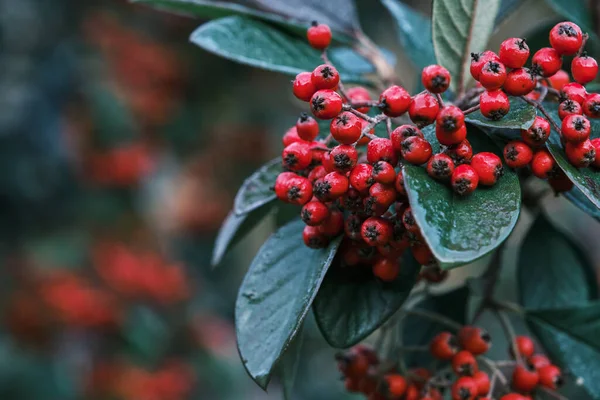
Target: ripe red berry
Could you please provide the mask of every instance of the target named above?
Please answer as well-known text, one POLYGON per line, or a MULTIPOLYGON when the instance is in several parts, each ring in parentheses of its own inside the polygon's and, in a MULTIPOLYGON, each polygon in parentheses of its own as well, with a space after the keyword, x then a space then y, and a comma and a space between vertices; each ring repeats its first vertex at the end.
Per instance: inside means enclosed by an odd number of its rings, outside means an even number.
POLYGON ((382 194, 384 198, 377 198, 370 195, 363 199, 363 208, 362 210, 365 215, 375 217, 379 217, 386 213, 387 210, 391 203, 383 204, 385 200, 385 194, 382 194), (378 200, 382 200, 381 204, 378 200))
POLYGON ((508 68, 520 68, 524 66, 529 56, 530 50, 524 39, 518 38, 510 38, 505 40, 501 43, 498 55, 501 62, 508 68))
POLYGON ((393 184, 396 178, 396 173, 393 166, 387 162, 383 161, 379 161, 373 164, 373 169, 372 176, 375 181, 382 184, 391 185, 393 184))
POLYGON ((472 353, 462 350, 457 353, 452 359, 452 367, 455 373, 459 376, 473 376, 478 370, 478 365, 476 360, 472 353))
POLYGON ((504 83, 506 79, 506 70, 505 66, 501 62, 493 60, 488 60, 483 66, 480 73, 479 77, 479 81, 483 87, 489 90, 493 90, 501 88, 504 83))
POLYGON ((317 90, 315 86, 312 82, 312 74, 309 72, 303 72, 298 74, 293 82, 293 92, 296 97, 301 100, 307 102, 311 100, 311 98, 317 90))
POLYGON ((297 132, 298 137, 306 141, 313 141, 318 136, 319 130, 319 126, 316 120, 308 115, 307 113, 302 113, 299 118, 297 122, 295 127, 297 132))
POLYGON ((350 112, 346 111, 341 113, 330 122, 330 131, 334 139, 340 143, 348 145, 356 142, 360 137, 362 130, 362 124, 360 118, 350 112))
POLYGON ((456 166, 464 163, 468 163, 472 159, 473 151, 470 142, 466 139, 460 143, 456 145, 449 146, 444 150, 444 154, 446 154, 451 157, 456 166))
POLYGON ((573 55, 578 52, 582 44, 582 32, 579 26, 571 22, 560 22, 552 28, 549 34, 550 45, 561 55, 573 55))
MULTIPOLYGON (((353 213, 354 214, 349 215, 344 222, 344 230, 346 237, 354 241, 361 240, 361 228, 363 221, 357 214, 353 213)), ((354 265, 359 263, 358 260, 354 265)), ((358 253, 357 256, 358 258, 358 253)))
POLYGON ((393 234, 393 228, 391 224, 388 220, 378 217, 370 217, 363 222, 361 229, 361 235, 366 244, 373 246, 382 246, 389 242, 393 234))
POLYGON ((562 59, 559 53, 553 48, 547 47, 542 48, 535 53, 532 59, 532 69, 535 74, 539 74, 545 77, 549 77, 553 75, 559 71, 562 65, 562 59))
POLYGON ((600 93, 592 93, 587 95, 582 105, 583 113, 590 118, 600 118, 600 93))
POLYGON ((559 104, 558 113, 560 119, 563 120, 567 116, 572 114, 581 115, 583 114, 583 110, 581 105, 579 103, 569 99, 563 101, 559 104))
POLYGON ((337 70, 334 66, 327 64, 322 64, 314 69, 311 75, 312 82, 318 90, 323 89, 335 89, 339 82, 340 78, 339 74, 337 70))
POLYGON ((596 152, 596 156, 592 164, 595 167, 600 168, 600 138, 595 138, 591 140, 591 144, 594 146, 596 152))
MULTIPOLYGON (((411 250, 412 254, 415 259, 420 265, 424 265, 426 266, 435 263, 435 259, 432 253, 430 248, 424 243, 416 243, 411 246, 411 250)), ((456 347, 455 352, 459 350, 456 347)), ((448 358, 449 359, 452 357, 448 358)))
POLYGON ((400 265, 397 259, 393 259, 384 257, 378 257, 378 258, 373 265, 372 269, 374 275, 380 279, 385 282, 391 282, 395 280, 398 276, 400 271, 400 265))
POLYGON ((484 91, 480 96, 480 111, 487 119, 498 120, 504 117, 508 112, 510 108, 510 103, 506 94, 501 90, 495 90, 491 91, 484 91))
POLYGON ((362 208, 362 196, 357 190, 353 188, 349 188, 343 197, 340 202, 341 206, 347 210, 352 211, 360 211, 362 208))
POLYGON ((441 332, 433 338, 430 344, 430 351, 433 357, 440 360, 451 360, 458 351, 458 343, 455 336, 448 332, 441 332))
POLYGON ((392 131, 390 135, 390 139, 396 152, 399 153, 401 152, 401 145, 402 141, 407 138, 413 136, 418 136, 423 138, 424 136, 420 129, 413 125, 409 125, 405 124, 407 125, 402 125, 396 128, 392 131))
POLYGON ((561 369, 554 365, 548 365, 538 369, 539 377, 539 383, 543 386, 555 390, 563 384, 561 369))
POLYGON ((394 186, 398 194, 403 196, 407 196, 407 194, 406 189, 404 185, 404 181, 403 172, 401 171, 397 174, 395 182, 395 186, 394 186))
POLYGON ((576 57, 572 60, 571 67, 571 72, 575 81, 583 85, 588 83, 594 80, 598 72, 598 64, 595 59, 584 54, 583 56, 576 57))
POLYGON ((514 140, 508 143, 504 148, 503 152, 505 163, 511 168, 522 168, 528 165, 531 161, 533 157, 533 152, 531 148, 526 143, 519 141, 514 140))
POLYGON ((433 178, 437 180, 444 181, 449 181, 455 168, 455 165, 451 157, 443 153, 439 153, 432 156, 429 160, 427 164, 427 171, 429 175, 433 178))
POLYGON ((463 349, 468 351, 477 356, 486 353, 490 346, 491 338, 487 332, 481 328, 473 326, 464 326, 459 330, 458 335, 458 339, 463 349))
POLYGON ((318 227, 319 231, 326 236, 330 238, 339 235, 343 231, 344 227, 344 216, 342 212, 338 209, 332 209, 329 214, 329 215, 318 227))
POLYGON ((562 136, 567 142, 576 143, 580 143, 588 139, 590 135, 591 131, 591 125, 588 119, 581 115, 572 114, 568 116, 563 119, 561 127, 562 136))
POLYGON ((547 150, 543 149, 536 152, 533 157, 531 164, 531 168, 533 175, 541 179, 547 179, 549 175, 551 175, 556 167, 556 163, 554 159, 551 155, 547 150))
POLYGON ((322 201, 330 201, 338 198, 345 194, 349 187, 349 182, 345 175, 338 172, 331 172, 321 179, 320 179, 315 182, 313 190, 315 197, 322 201))
MULTIPOLYGON (((414 384, 409 384, 406 393, 404 397, 404 400, 419 400, 420 398, 420 393, 416 385, 414 384)), ((369 400, 379 400, 377 399, 366 399, 369 400)), ((383 399, 378 399, 381 400, 385 400, 383 399)))
POLYGON ((572 165, 578 168, 584 168, 589 166, 595 161, 596 157, 596 150, 594 146, 589 139, 585 140, 585 141, 577 143, 567 142, 565 146, 565 151, 567 158, 572 165))
POLYGON ((409 108, 409 115, 411 120, 419 127, 423 127, 434 122, 436 118, 440 108, 437 98, 429 93, 420 93, 415 96, 409 108))
POLYGON ((500 58, 493 52, 488 50, 481 53, 471 53, 471 57, 470 72, 475 80, 479 80, 481 71, 486 62, 491 60, 496 61, 500 61, 500 58))
MULTIPOLYGON (((560 70, 550 77, 548 79, 550 82, 550 86, 555 89, 560 90, 567 84, 570 82, 570 76, 565 70, 561 69, 560 70)), ((542 81, 542 85, 546 85, 546 82, 542 81)))
POLYGON ((384 376, 383 387, 384 385, 382 392, 390 398, 401 398, 405 393, 407 389, 408 385, 406 379, 402 376, 398 374, 389 374, 384 376))
POLYGON ((308 176, 309 181, 314 184, 315 181, 319 179, 324 177, 328 172, 322 165, 318 166, 317 166, 313 169, 311 171, 308 176))
POLYGON ((534 354, 527 360, 529 365, 534 368, 538 370, 541 368, 551 364, 550 360, 545 355, 541 354, 534 354))
POLYGON ((491 382, 488 374, 482 371, 476 371, 472 377, 476 383, 478 391, 478 396, 483 396, 487 394, 490 390, 491 386, 491 382))
POLYGON ((464 114, 462 110, 454 105, 447 105, 440 110, 436 118, 436 127, 448 133, 454 132, 464 125, 464 114))
POLYGON ((528 336, 518 335, 515 339, 518 351, 521 356, 526 358, 530 358, 534 353, 535 349, 535 345, 532 339, 528 336))
POLYGON ((457 379, 453 384, 451 388, 452 398, 454 400, 474 400, 478 393, 478 388, 474 378, 464 376, 457 379))
POLYGON ((334 167, 338 172, 347 172, 351 170, 356 166, 358 158, 358 153, 355 147, 350 145, 338 145, 331 150, 330 157, 332 158, 334 167))
POLYGON ((509 72, 503 85, 504 91, 509 95, 516 96, 520 96, 529 94, 534 88, 536 83, 536 79, 528 68, 517 68, 509 72))
POLYGON ((393 165, 397 165, 397 156, 394 150, 391 140, 383 138, 377 138, 370 141, 367 146, 367 158, 368 162, 372 164, 378 161, 385 161, 393 165))
POLYGON ((306 246, 310 248, 316 249, 325 248, 329 243, 329 238, 325 235, 319 231, 318 227, 312 226, 304 226, 303 235, 303 240, 306 246))
POLYGON ((381 94, 379 100, 381 109, 387 116, 394 117, 400 116, 408 110, 412 100, 410 93, 400 86, 394 85, 384 90, 381 94))
MULTIPOLYGON (((365 88, 360 86, 356 86, 346 90, 346 94, 348 98, 352 104, 361 103, 371 101, 371 97, 369 92, 365 88)), ((366 113, 369 111, 369 107, 360 107, 355 109, 361 113, 366 113)))
POLYGON ((405 161, 412 164, 419 165, 427 162, 432 154, 432 148, 430 144, 426 139, 415 136, 406 139, 402 142, 401 147, 402 147, 401 154, 405 161))
POLYGON ((471 166, 466 164, 462 164, 457 166, 452 174, 451 179, 451 184, 454 191, 461 196, 466 195, 472 193, 476 189, 479 182, 479 178, 476 172, 471 166))
POLYGON ((307 33, 307 38, 310 45, 314 48, 319 50, 323 50, 329 46, 331 42, 332 36, 331 30, 328 25, 324 24, 319 24, 315 21, 313 21, 312 26, 308 28, 307 33))
POLYGON ((363 163, 355 166, 351 172, 349 177, 350 183, 352 187, 361 193, 366 193, 371 185, 376 182, 372 176, 373 174, 373 168, 371 165, 363 163))
POLYGON ((312 160, 312 156, 310 144, 307 142, 295 142, 284 148, 282 155, 282 163, 283 167, 292 170, 297 171, 302 170, 308 167, 312 160))
POLYGON ((304 205, 301 211, 301 218, 304 223, 311 226, 317 226, 323 222, 329 215, 329 209, 326 205, 319 201, 310 201, 304 205))
POLYGON ((448 88, 450 84, 451 77, 449 71, 445 68, 439 65, 429 65, 422 70, 421 79, 423 85, 429 92, 434 93, 440 93, 445 92, 448 88))
POLYGON ((404 212, 402 215, 402 222, 407 231, 414 233, 420 233, 420 229, 416 222, 416 221, 412 213, 412 210, 409 206, 404 212))
POLYGON ((585 101, 587 94, 585 87, 578 83, 572 82, 574 83, 568 83, 563 86, 561 90, 560 95, 561 101, 568 99, 575 101, 581 104, 585 101))
POLYGON ((311 106, 311 110, 316 117, 320 119, 331 119, 338 115, 342 111, 343 102, 341 96, 335 91, 328 89, 323 89, 314 93, 310 100, 311 106))
POLYGON ((550 135, 550 124, 546 119, 542 117, 536 116, 532 125, 527 130, 521 129, 521 136, 523 141, 532 147, 538 147, 544 144, 548 139, 550 135))
POLYGON ((466 139, 467 135, 467 129, 465 124, 459 127, 456 131, 449 133, 441 128, 438 124, 436 127, 436 137, 439 143, 448 146, 455 145, 460 143, 466 139))
POLYGON ((295 142, 301 142, 302 140, 299 136, 297 130, 298 129, 294 126, 287 130, 283 137, 282 138, 283 146, 286 147, 291 144, 295 142))
POLYGON ((276 180, 274 188, 276 194, 279 199, 285 202, 298 205, 304 205, 313 197, 313 188, 311 183, 308 179, 289 172, 285 172, 280 174, 276 180))
POLYGON ((479 183, 488 186, 494 185, 499 178, 503 175, 504 171, 501 159, 496 154, 489 152, 482 152, 474 155, 471 161, 471 166, 476 172, 479 177, 479 183))
POLYGON ((369 189, 369 195, 379 206, 380 204, 385 211, 393 204, 396 199, 396 192, 393 186, 381 184, 382 183, 374 183, 369 189))
POLYGON ((513 371, 512 380, 512 385, 515 390, 522 392, 529 392, 533 390, 537 385, 539 380, 539 376, 538 372, 534 369, 530 370, 526 367, 521 365, 517 365, 513 371))

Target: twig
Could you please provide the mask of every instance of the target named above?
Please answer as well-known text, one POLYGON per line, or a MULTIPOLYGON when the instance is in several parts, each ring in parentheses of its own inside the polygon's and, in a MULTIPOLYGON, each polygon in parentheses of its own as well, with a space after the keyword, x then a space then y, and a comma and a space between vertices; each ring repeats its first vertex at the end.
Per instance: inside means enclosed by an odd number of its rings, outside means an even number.
POLYGON ((542 105, 537 102, 530 99, 524 96, 520 96, 524 101, 532 105, 538 109, 550 123, 557 133, 562 136, 562 134, 560 128, 557 124, 548 113, 542 105))
POLYGON ((386 120, 386 127, 388 135, 391 135, 392 131, 392 123, 391 118, 386 120))
POLYGON ((436 93, 436 97, 439 105, 441 109, 442 108, 444 107, 444 102, 441 95, 442 94, 436 93))
POLYGON ((477 358, 489 367, 489 369, 495 374, 496 374, 502 385, 507 386, 508 386, 508 380, 504 374, 496 365, 493 361, 485 357, 481 356, 477 358))
POLYGON ((366 114, 363 113, 358 111, 351 106, 351 105, 347 104, 343 105, 343 110, 348 111, 362 119, 367 121, 370 123, 374 123, 375 119, 366 114))
POLYGON ((581 56, 584 51, 585 46, 589 37, 590 36, 586 33, 585 32, 582 36, 582 43, 578 51, 576 56, 578 57, 581 56))
POLYGON ((405 309, 404 312, 409 315, 417 316, 431 320, 447 326, 453 329, 458 330, 462 328, 462 325, 440 314, 420 309, 405 309))
POLYGON ((467 109, 463 111, 464 115, 467 115, 476 111, 480 109, 480 104, 477 104, 477 105, 467 109))
POLYGON ((516 339, 516 335, 511 322, 507 315, 503 312, 497 309, 495 311, 499 319, 507 337, 512 345, 512 350, 514 354, 518 364, 523 365, 524 363, 522 355, 520 353, 516 339))
POLYGON ((357 141, 352 145, 356 147, 356 146, 360 141, 363 137, 367 137, 372 140, 379 138, 375 135, 369 133, 375 126, 389 118, 389 117, 384 114, 380 114, 373 118, 369 117, 372 121, 363 129, 361 135, 357 141))
POLYGON ((498 374, 494 371, 492 374, 490 385, 490 388, 488 392, 489 397, 493 396, 493 394, 495 387, 496 382, 498 378, 498 374))
POLYGON ((501 367, 512 367, 516 365, 517 363, 516 361, 512 360, 504 360, 500 361, 497 361, 495 362, 496 366, 501 367))
POLYGON ((350 102, 351 107, 358 109, 359 108, 370 107, 377 107, 381 104, 377 101, 363 101, 361 102, 350 102))

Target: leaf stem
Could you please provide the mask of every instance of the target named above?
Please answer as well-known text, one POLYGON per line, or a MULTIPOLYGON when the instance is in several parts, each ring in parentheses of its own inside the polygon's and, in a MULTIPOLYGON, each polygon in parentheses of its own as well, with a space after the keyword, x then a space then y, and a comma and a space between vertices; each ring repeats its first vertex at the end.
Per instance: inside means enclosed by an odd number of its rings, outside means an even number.
POLYGON ((495 308, 495 312, 499 319, 507 337, 511 343, 512 347, 513 354, 514 354, 518 364, 524 365, 524 361, 522 356, 520 353, 516 339, 516 335, 513 327, 509 317, 503 312, 495 308))

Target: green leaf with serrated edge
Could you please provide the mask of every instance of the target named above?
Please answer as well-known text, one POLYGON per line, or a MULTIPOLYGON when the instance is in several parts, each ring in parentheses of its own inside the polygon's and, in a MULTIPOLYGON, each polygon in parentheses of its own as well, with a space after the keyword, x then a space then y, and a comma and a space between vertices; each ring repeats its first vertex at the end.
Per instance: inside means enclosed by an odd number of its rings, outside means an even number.
POLYGON ((284 400, 291 400, 293 397, 293 389, 296 378, 301 357, 304 337, 303 329, 302 327, 294 339, 283 355, 279 363, 279 368, 281 376, 280 378, 283 391, 284 400))
POLYGON ((570 201, 576 206, 594 218, 600 221, 600 211, 577 187, 573 187, 570 191, 562 193, 561 194, 570 201))
POLYGON ((534 106, 518 98, 510 97, 510 111, 505 117, 499 120, 491 120, 483 116, 479 110, 465 116, 465 121, 483 128, 508 129, 528 129, 532 124, 536 115, 536 110, 534 106))
POLYGON ((223 223, 216 238, 211 261, 211 265, 215 267, 219 265, 227 251, 232 248, 249 233, 269 214, 276 204, 274 199, 258 208, 244 214, 238 216, 234 212, 230 212, 223 223))
POLYGON ((432 10, 432 35, 435 54, 438 63, 448 69, 452 77, 450 88, 456 93, 460 93, 472 80, 469 70, 471 52, 480 52, 484 50, 494 27, 494 22, 499 6, 500 0, 434 0, 432 10))
MULTIPOLYGON (((261 22, 239 16, 233 16, 207 22, 192 33, 190 39, 193 43, 206 50, 233 61, 268 70, 294 75, 306 71, 311 71, 317 66, 323 63, 319 52, 311 47, 306 41, 291 36, 273 27, 261 22)), ((357 71, 338 67, 341 79, 351 82, 364 82, 361 70, 357 71)))
POLYGON ((431 35, 431 22, 429 18, 414 10, 410 7, 397 0, 382 0, 383 5, 388 9, 394 19, 399 40, 405 53, 417 68, 421 69, 436 62, 431 35))
POLYGON ((296 335, 308 311, 339 246, 340 238, 336 239, 326 249, 312 250, 302 244, 302 232, 305 225, 301 221, 297 220, 281 228, 270 237, 261 248, 252 263, 239 290, 235 310, 235 320, 238 348, 243 364, 250 375, 261 388, 265 389, 269 382, 273 368, 296 335))
POLYGON ((236 216, 241 216, 264 205, 276 199, 276 196, 273 189, 277 176, 282 172, 281 158, 279 157, 264 165, 249 177, 245 181, 240 188, 235 198, 233 211, 236 216))
MULTIPOLYGON (((461 324, 466 324, 466 306, 469 295, 469 291, 467 287, 462 287, 443 294, 431 296, 416 305, 415 308, 437 313, 442 315, 461 324)), ((427 346, 433 337, 439 333, 448 330, 447 326, 434 321, 417 316, 411 315, 407 315, 402 321, 402 346, 427 346)), ((434 359, 428 353, 412 352, 403 355, 405 361, 409 367, 413 367, 417 366, 428 367, 434 359)))
POLYGON ((400 274, 396 280, 390 283, 383 282, 375 278, 369 268, 342 269, 338 264, 332 267, 319 291, 314 303, 313 308, 316 320, 321 332, 328 343, 332 346, 338 348, 347 348, 361 341, 378 328, 400 308, 409 295, 415 283, 421 267, 414 259, 408 250, 401 260, 400 274))
MULTIPOLYGON (((593 168, 583 168, 579 169, 570 164, 566 157, 565 153, 561 144, 559 134, 553 129, 549 139, 545 145, 555 159, 558 165, 581 191, 591 202, 595 207, 600 208, 600 174, 598 170, 593 168)), ((544 106, 554 121, 561 127, 561 121, 557 114, 558 106, 556 103, 545 102, 544 106)), ((590 119, 591 127, 591 134, 590 138, 600 137, 600 121, 594 119, 590 119)))
MULTIPOLYGON (((521 195, 519 182, 516 173, 505 167, 504 176, 492 187, 481 186, 469 195, 461 197, 453 192, 449 185, 433 180, 421 166, 405 165, 404 170, 405 183, 413 214, 429 247, 443 269, 449 269, 472 262, 495 249, 506 239, 514 227, 519 216, 521 195)), ((500 149, 480 130, 476 127, 468 125, 468 138, 475 153, 484 151, 493 152, 502 157, 500 149)), ((433 128, 428 128, 423 131, 426 137, 434 146, 434 153, 438 149, 433 128)))

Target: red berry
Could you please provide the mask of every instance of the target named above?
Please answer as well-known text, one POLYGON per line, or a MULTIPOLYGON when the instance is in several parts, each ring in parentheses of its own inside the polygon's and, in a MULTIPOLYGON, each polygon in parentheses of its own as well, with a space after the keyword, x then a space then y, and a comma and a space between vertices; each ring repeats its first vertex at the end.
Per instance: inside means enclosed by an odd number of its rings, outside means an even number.
POLYGON ((371 165, 362 163, 355 166, 351 172, 349 177, 350 183, 352 187, 361 193, 366 193, 371 185, 375 182, 374 178, 372 177, 373 173, 373 168, 371 165))
POLYGON ((392 259, 384 257, 379 257, 373 265, 372 269, 374 275, 380 279, 385 282, 391 282, 395 280, 398 276, 400 271, 400 265, 397 259, 392 259))
POLYGON ((423 127, 434 122, 436 118, 440 108, 437 98, 429 93, 420 93, 415 96, 409 108, 409 115, 411 120, 419 127, 423 127))
POLYGON ((456 145, 448 146, 444 151, 444 153, 451 157, 455 164, 455 165, 459 165, 464 163, 468 163, 472 159, 473 151, 469 141, 466 139, 460 143, 456 145))
POLYGON ((563 86, 561 90, 560 96, 561 100, 570 99, 579 103, 579 104, 583 104, 587 96, 587 92, 585 88, 581 84, 572 82, 574 83, 568 83, 563 86))
MULTIPOLYGON (((570 76, 565 70, 561 69, 560 70, 550 77, 548 78, 550 82, 550 86, 555 89, 560 90, 567 84, 570 82, 570 76)), ((542 86, 543 85, 547 84, 543 81, 542 82, 542 86)))
POLYGON ((436 120, 437 127, 445 132, 450 133, 454 132, 464 125, 464 114, 462 110, 456 106, 452 105, 449 105, 442 108, 437 115, 436 120))
POLYGON ((312 160, 311 145, 307 142, 295 142, 284 148, 282 155, 282 163, 283 167, 292 170, 297 171, 302 170, 308 167, 312 160))
POLYGON ((430 344, 430 351, 433 357, 440 360, 451 360, 458 351, 458 344, 456 340, 456 337, 449 332, 441 332, 433 338, 430 344))
POLYGON ((462 350, 457 353, 452 359, 452 367, 455 373, 459 376, 473 376, 478 370, 478 365, 476 360, 472 353, 462 350))
POLYGON ((565 151, 567 158, 572 165, 578 168, 584 168, 589 166, 595 161, 596 157, 596 150, 594 146, 591 141, 588 139, 584 141, 577 143, 567 142, 565 146, 565 151))
POLYGON ((454 162, 451 157, 443 153, 439 153, 432 156, 429 160, 427 164, 427 171, 429 175, 433 178, 437 180, 444 181, 449 181, 452 174, 455 168, 454 162))
POLYGON ((310 201, 304 205, 301 211, 301 218, 305 224, 312 226, 316 226, 322 223, 330 215, 329 210, 327 206, 319 201, 310 201))
POLYGON ((333 163, 333 160, 331 156, 330 151, 326 151, 322 156, 322 165, 329 174, 329 172, 333 172, 335 171, 335 167, 333 163))
POLYGON ((508 112, 510 108, 510 103, 506 94, 501 90, 495 90, 491 91, 485 91, 480 96, 480 111, 487 119, 498 120, 504 117, 508 112))
POLYGON ((572 114, 568 116, 563 119, 561 127, 562 136, 567 142, 576 143, 580 143, 588 139, 590 135, 591 131, 591 125, 588 119, 581 115, 572 114))
POLYGON ((463 349, 469 351, 475 356, 483 354, 489 349, 491 340, 490 335, 486 331, 481 328, 473 326, 464 326, 459 330, 458 334, 458 338, 461 345, 463 349))
POLYGON ((310 101, 312 96, 314 95, 317 90, 315 86, 312 82, 312 76, 310 72, 303 72, 298 74, 293 82, 293 92, 296 97, 301 100, 306 102, 310 101))
POLYGON ((503 152, 505 163, 511 168, 522 168, 528 165, 531 161, 533 157, 533 152, 531 148, 526 143, 519 141, 510 141, 504 148, 503 152))
POLYGON ((319 231, 318 227, 312 226, 304 226, 303 235, 303 240, 306 246, 310 248, 316 249, 325 248, 329 243, 329 238, 325 235, 319 231))
POLYGON ((403 196, 407 196, 407 194, 406 189, 404 185, 404 181, 403 172, 401 171, 397 174, 395 182, 395 188, 398 194, 403 196))
POLYGON ((573 55, 578 52, 582 44, 582 31, 577 24, 570 22, 560 22, 552 28, 549 34, 550 45, 561 55, 573 55))
POLYGON ((337 209, 331 210, 329 215, 318 227, 319 231, 323 234, 328 237, 334 237, 341 233, 344 229, 344 216, 342 212, 337 209))
POLYGON ((308 179, 289 172, 284 172, 279 175, 275 183, 275 193, 279 199, 285 202, 298 205, 304 205, 312 198, 313 192, 313 188, 311 183, 308 179))
POLYGON ((479 181, 479 177, 475 171, 471 166, 466 164, 463 164, 456 167, 451 177, 451 184, 453 189, 457 194, 461 195, 466 195, 472 193, 477 187, 479 181))
MULTIPOLYGON (((363 221, 357 214, 350 214, 344 222, 344 229, 345 233, 348 238, 356 241, 361 239, 361 228, 363 221)), ((355 263, 358 264, 358 261, 355 263)))
POLYGON ((432 152, 432 148, 429 142, 425 139, 417 136, 413 136, 406 139, 402 142, 401 147, 402 148, 401 153, 405 161, 412 164, 419 165, 427 162, 431 156, 432 152))
POLYGON ((362 210, 365 215, 370 216, 377 217, 381 216, 386 213, 390 203, 384 204, 377 200, 386 201, 385 194, 382 194, 384 198, 377 198, 369 195, 363 199, 363 208, 362 210))
POLYGON ((377 138, 372 140, 368 143, 367 150, 367 158, 368 162, 372 164, 378 161, 385 161, 395 166, 397 162, 397 156, 394 150, 391 140, 383 138, 377 138))
POLYGON ((393 186, 386 185, 379 183, 375 183, 370 187, 369 191, 369 195, 377 204, 382 206, 382 208, 387 209, 393 204, 396 199, 396 192, 393 186))
POLYGON ((583 111, 582 107, 579 103, 569 99, 563 101, 559 104, 558 113, 560 119, 562 120, 569 115, 574 114, 578 115, 582 115, 583 111))
POLYGON ((500 58, 493 52, 488 50, 481 53, 471 53, 471 59, 470 70, 471 74, 475 80, 479 80, 481 71, 486 62, 491 60, 496 61, 500 61, 500 58))
POLYGON ((519 353, 522 357, 529 358, 534 354, 535 349, 535 345, 533 341, 530 337, 521 335, 516 337, 515 339, 519 353))
POLYGON ((506 79, 506 70, 505 65, 498 61, 490 60, 483 65, 479 77, 479 81, 483 87, 489 90, 493 90, 501 88, 504 83, 506 79))
POLYGON ((350 112, 346 111, 341 113, 330 122, 330 131, 334 139, 340 143, 349 145, 355 143, 360 137, 362 130, 362 124, 360 118, 350 112))
POLYGON ((526 130, 521 130, 521 136, 523 141, 532 147, 538 147, 544 144, 548 139, 550 135, 550 123, 546 119, 542 117, 536 116, 532 125, 526 130))
POLYGON ((541 354, 535 354, 528 358, 528 364, 534 368, 538 370, 541 368, 551 364, 550 360, 545 355, 541 354))
POLYGON ((474 400, 478 393, 478 388, 476 383, 473 378, 464 376, 457 379, 454 383, 451 388, 452 398, 454 400, 474 400))
POLYGON ((458 144, 465 140, 467 136, 467 130, 466 125, 463 125, 455 131, 451 133, 446 132, 437 125, 436 128, 436 137, 439 143, 447 146, 454 145, 458 144))
MULTIPOLYGON (((410 384, 407 389, 405 396, 404 395, 404 400, 419 400, 420 398, 420 394, 418 389, 416 385, 412 384, 410 384)), ((378 400, 376 399, 366 399, 369 400, 378 400)))
POLYGON ((479 183, 480 183, 486 186, 493 186, 496 182, 504 173, 502 162, 500 158, 496 154, 489 152, 482 152, 474 155, 471 161, 471 166, 476 172, 479 177, 479 183))
POLYGON ((319 50, 323 50, 329 46, 331 42, 332 36, 331 30, 328 25, 324 24, 320 24, 313 22, 311 27, 308 28, 307 33, 307 38, 310 45, 314 48, 319 50))
POLYGON ((315 196, 318 199, 322 201, 330 201, 338 198, 345 194, 349 187, 348 179, 344 175, 337 172, 331 172, 321 179, 320 179, 315 182, 313 191, 315 196))
POLYGON ((383 161, 379 161, 373 164, 373 169, 372 176, 375 181, 384 184, 389 185, 393 184, 396 178, 396 173, 393 166, 387 162, 383 161))
POLYGON ((585 55, 573 58, 571 65, 571 72, 575 81, 581 84, 586 84, 594 80, 598 72, 598 64, 596 60, 592 57, 585 55))
POLYGON ((509 38, 501 43, 499 53, 498 53, 500 61, 508 68, 520 68, 524 66, 529 56, 530 50, 524 39, 518 38, 509 38))
POLYGON ((600 138, 595 138, 591 140, 591 144, 594 146, 596 152, 596 156, 592 164, 595 167, 600 168, 600 138))
POLYGON ((401 145, 402 141, 407 138, 413 136, 418 136, 423 138, 424 136, 420 129, 413 125, 401 125, 393 130, 390 135, 390 139, 396 152, 399 153, 401 152, 401 145))
POLYGON ((416 221, 412 213, 412 210, 409 206, 404 212, 402 215, 402 222, 407 231, 414 233, 420 233, 420 229, 416 222, 416 221))
POLYGON ((334 66, 327 64, 322 64, 314 69, 311 75, 312 82, 317 89, 335 89, 339 82, 340 78, 339 74, 337 70, 334 66))
POLYGON ((347 172, 351 170, 356 166, 358 158, 358 153, 355 147, 350 145, 338 145, 332 149, 330 155, 333 161, 334 168, 339 172, 347 172))
POLYGON ((384 377, 384 388, 383 393, 389 397, 394 398, 399 398, 403 396, 407 390, 408 384, 405 378, 398 374, 389 374, 384 377))
POLYGON ((536 75, 537 74, 541 75, 545 77, 549 77, 553 75, 559 71, 562 65, 562 59, 557 51, 554 48, 546 47, 542 48, 535 53, 532 59, 532 69, 536 75))
POLYGON ((476 383, 478 391, 478 396, 483 396, 487 394, 490 390, 491 386, 491 382, 488 374, 482 371, 477 371, 472 377, 476 383))
POLYGON ((291 144, 295 142, 301 142, 302 140, 299 136, 298 131, 297 133, 297 128, 294 126, 287 130, 283 137, 282 136, 282 140, 284 147, 286 147, 291 144))
POLYGON ((315 181, 319 179, 324 177, 329 171, 326 170, 324 166, 320 165, 321 166, 317 166, 313 169, 311 171, 308 176, 309 181, 314 184, 315 181))
POLYGON ((554 365, 548 365, 543 367, 539 368, 538 372, 539 374, 539 383, 543 386, 555 390, 563 384, 561 369, 554 365))
POLYGON ((310 100, 312 113, 319 119, 331 119, 338 115, 341 112, 343 104, 341 96, 335 91, 328 89, 319 90, 314 94, 310 100))
POLYGON ((520 96, 529 94, 533 90, 535 86, 536 82, 535 78, 531 72, 528 68, 517 68, 509 72, 503 85, 503 89, 508 95, 515 96, 520 96))
POLYGON ((362 208, 362 196, 357 190, 353 188, 349 188, 343 197, 340 203, 343 208, 350 211, 360 211, 362 208))
POLYGON ((382 110, 387 116, 396 117, 400 116, 406 112, 411 104, 412 99, 408 91, 401 87, 394 85, 384 90, 381 94, 379 99, 382 110))
POLYGON ((593 93, 588 95, 587 95, 582 105, 583 113, 590 118, 600 118, 600 93, 593 93))
POLYGON ((536 152, 533 157, 531 164, 531 168, 533 175, 541 179, 545 179, 548 178, 549 174, 551 175, 556 167, 556 163, 554 159, 551 155, 547 150, 543 149, 536 152))
POLYGON ((451 77, 449 71, 445 68, 439 65, 429 65, 422 70, 421 78, 423 85, 429 92, 434 93, 441 93, 447 90, 450 84, 451 77))
POLYGON ((537 385, 539 380, 539 374, 535 369, 531 370, 521 365, 517 365, 513 371, 512 380, 512 385, 515 390, 522 392, 529 392, 533 390, 537 385))
MULTIPOLYGON (((371 101, 371 97, 369 92, 364 87, 358 86, 347 89, 346 94, 350 101, 353 104, 371 101)), ((369 107, 360 107, 355 109, 361 113, 366 113, 369 111, 369 107)))
POLYGON ((361 235, 366 244, 373 246, 378 246, 385 245, 392 238, 393 230, 391 223, 389 221, 379 217, 370 217, 362 224, 361 231, 361 235))
POLYGON ((427 245, 423 243, 424 244, 416 244, 412 245, 411 250, 413 256, 417 262, 421 265, 430 265, 434 263, 435 259, 430 249, 427 245))
POLYGON ((305 113, 302 113, 296 124, 295 129, 296 127, 298 137, 306 141, 313 141, 318 136, 319 132, 319 126, 316 120, 305 113))

